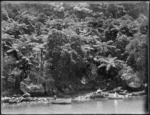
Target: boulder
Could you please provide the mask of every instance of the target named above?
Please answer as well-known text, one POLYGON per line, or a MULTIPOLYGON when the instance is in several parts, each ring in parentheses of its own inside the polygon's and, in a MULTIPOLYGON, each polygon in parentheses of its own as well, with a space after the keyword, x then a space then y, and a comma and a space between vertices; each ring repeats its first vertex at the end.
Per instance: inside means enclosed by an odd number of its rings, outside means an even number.
POLYGON ((11 98, 10 98, 8 103, 11 104, 19 103, 21 101, 18 99, 13 97, 11 98))
POLYGON ((28 97, 32 96, 28 93, 26 93, 21 96, 23 97, 28 97))
POLYGON ((91 99, 104 98, 105 96, 101 94, 96 93, 92 93, 94 94, 90 96, 91 99))
POLYGON ((128 93, 127 90, 123 90, 125 91, 121 90, 123 91, 119 92, 119 94, 124 95, 126 95, 128 93))
POLYGON ((18 102, 15 100, 9 100, 9 104, 14 104, 18 102))
POLYGON ((121 92, 122 91, 122 87, 116 87, 118 88, 114 88, 113 91, 119 93, 117 92, 121 92))
POLYGON ((28 95, 26 94, 31 94, 33 96, 38 96, 41 95, 39 96, 44 95, 45 91, 44 87, 40 84, 41 85, 36 85, 31 83, 29 84, 25 83, 27 82, 22 81, 20 84, 20 89, 25 95, 26 96, 28 95))
POLYGON ((105 97, 109 95, 109 93, 107 92, 102 92, 101 94, 105 97))
POLYGON ((138 96, 146 94, 146 92, 144 91, 139 91, 137 92, 132 92, 132 96, 138 96))
POLYGON ((123 73, 122 76, 123 85, 124 83, 126 87, 127 88, 134 91, 135 90, 139 90, 141 88, 142 84, 142 80, 140 79, 139 78, 136 73, 123 73))
POLYGON ((143 83, 133 81, 129 83, 128 82, 128 87, 132 89, 132 90, 136 90, 140 89, 140 88, 142 84, 143 83))
POLYGON ((0 100, 4 103, 8 103, 10 99, 11 98, 5 97, 4 97, 0 100))
POLYGON ((31 100, 31 98, 29 97, 25 97, 27 98, 23 98, 22 97, 21 102, 30 102, 31 100))

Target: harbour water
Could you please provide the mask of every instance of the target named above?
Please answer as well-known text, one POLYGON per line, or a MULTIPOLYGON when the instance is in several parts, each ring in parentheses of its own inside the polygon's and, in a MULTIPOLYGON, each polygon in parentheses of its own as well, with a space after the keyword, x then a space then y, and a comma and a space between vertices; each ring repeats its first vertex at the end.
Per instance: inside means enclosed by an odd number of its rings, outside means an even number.
POLYGON ((92 100, 85 102, 74 102, 71 104, 63 105, 47 103, 37 103, 39 102, 33 103, 23 103, 11 105, 6 104, 2 104, 2 106, 1 113, 4 114, 138 114, 136 113, 141 114, 147 113, 145 111, 145 101, 146 97, 142 96, 143 97, 137 97, 125 99, 119 100, 92 100))

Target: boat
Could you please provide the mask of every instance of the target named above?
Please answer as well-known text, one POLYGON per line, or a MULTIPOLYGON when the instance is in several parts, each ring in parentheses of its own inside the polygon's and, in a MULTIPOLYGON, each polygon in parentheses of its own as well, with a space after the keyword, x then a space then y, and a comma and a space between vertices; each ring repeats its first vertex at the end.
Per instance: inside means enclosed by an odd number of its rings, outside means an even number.
POLYGON ((58 99, 56 100, 52 100, 52 102, 50 103, 55 104, 71 104, 71 99, 58 99))
POLYGON ((111 99, 123 99, 123 97, 115 97, 109 96, 106 98, 111 99))

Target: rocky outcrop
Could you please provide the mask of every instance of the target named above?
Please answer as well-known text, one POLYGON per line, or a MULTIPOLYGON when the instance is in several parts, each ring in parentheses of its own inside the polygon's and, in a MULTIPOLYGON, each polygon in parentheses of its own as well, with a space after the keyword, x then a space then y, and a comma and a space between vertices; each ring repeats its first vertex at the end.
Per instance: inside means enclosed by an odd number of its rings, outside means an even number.
POLYGON ((2 97, 2 101, 1 99, 2 103, 4 103, 15 104, 23 102, 49 102, 54 99, 50 98, 44 98, 30 97, 25 97, 21 96, 19 97, 2 97))
POLYGON ((127 67, 127 69, 125 70, 123 70, 123 72, 121 76, 122 80, 122 81, 126 88, 127 87, 129 89, 134 91, 135 90, 139 90, 141 87, 143 83, 142 76, 142 75, 138 73, 140 72, 134 72, 132 68, 131 67, 127 67))
POLYGON ((21 96, 23 97, 28 97, 32 96, 28 93, 26 93, 21 96))
POLYGON ((89 93, 85 95, 76 97, 76 98, 72 100, 76 101, 87 101, 91 99, 100 99, 104 98, 108 96, 108 92, 91 92, 93 93, 89 93))
POLYGON ((27 81, 22 81, 20 84, 20 90, 25 94, 23 95, 31 94, 33 96, 43 95, 45 91, 44 87, 41 85, 37 85, 30 83, 25 82, 27 81))

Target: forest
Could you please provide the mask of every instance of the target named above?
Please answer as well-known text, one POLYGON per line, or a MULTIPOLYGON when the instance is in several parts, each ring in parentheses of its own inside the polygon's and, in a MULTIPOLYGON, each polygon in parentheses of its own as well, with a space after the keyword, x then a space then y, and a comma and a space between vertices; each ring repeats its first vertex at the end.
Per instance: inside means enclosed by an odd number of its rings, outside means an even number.
POLYGON ((52 96, 56 94, 61 97, 65 95, 72 95, 84 91, 93 91, 99 89, 109 91, 115 88, 120 87, 128 92, 146 90, 148 79, 148 55, 149 19, 149 4, 145 1, 141 2, 126 3, 122 2, 117 3, 101 2, 94 3, 88 2, 57 2, 39 3, 41 2, 31 3, 24 2, 16 3, 2 2, 1 6, 1 36, 2 56, 1 54, 2 62, 2 73, 1 78, 2 96, 6 96, 21 95, 27 92, 34 96, 45 95, 52 96))

